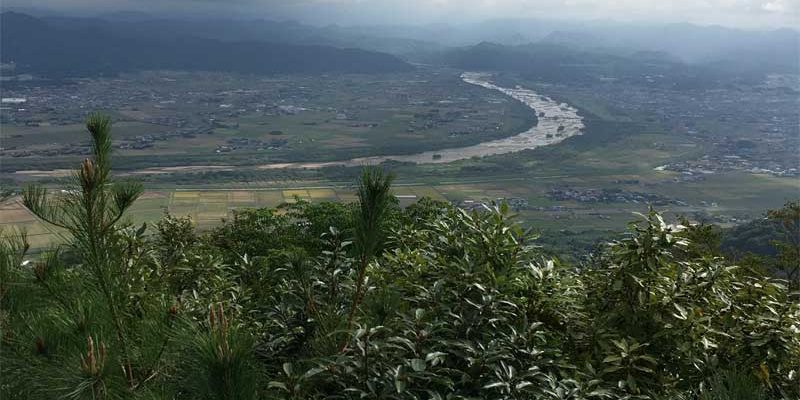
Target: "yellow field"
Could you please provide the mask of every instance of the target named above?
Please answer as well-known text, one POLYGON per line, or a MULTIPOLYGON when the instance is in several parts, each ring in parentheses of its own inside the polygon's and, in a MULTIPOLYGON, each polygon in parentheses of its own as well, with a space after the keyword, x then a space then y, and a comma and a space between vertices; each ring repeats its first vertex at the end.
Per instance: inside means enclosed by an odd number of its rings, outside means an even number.
POLYGON ((434 188, 429 186, 412 186, 413 192, 418 198, 429 197, 435 200, 439 200, 443 201, 447 200, 441 193, 434 188))
POLYGON ((196 199, 201 194, 198 192, 176 192, 174 193, 173 194, 173 198, 178 199, 196 199))
POLYGON ((31 222, 35 222, 35 218, 25 209, 17 202, 12 202, 14 203, 7 204, 0 207, 0 216, 2 216, 2 223, 5 224, 20 223, 31 222))
MULTIPOLYGON (((350 188, 326 188, 294 189, 288 188, 269 190, 184 190, 147 192, 135 203, 130 212, 131 220, 136 223, 156 221, 168 213, 177 216, 190 216, 200 228, 210 228, 220 223, 222 219, 231 215, 232 210, 242 208, 275 207, 283 203, 294 203, 297 197, 306 201, 321 202, 325 201, 352 202, 357 198, 350 188)), ((3 235, 8 235, 14 230, 25 230, 33 249, 41 249, 57 239, 55 230, 39 221, 21 205, 19 197, 0 204, 0 229, 3 235)), ((447 199, 436 188, 429 186, 404 186, 395 188, 394 193, 401 196, 401 205, 407 206, 425 195, 442 201, 447 199)))
POLYGON ((255 193, 259 206, 266 205, 276 205, 282 203, 284 198, 280 191, 260 191, 255 193))
POLYGON ((297 198, 308 201, 312 200, 310 194, 309 196, 308 190, 297 190, 283 190, 282 192, 283 196, 283 200, 287 203, 295 203, 297 198))
POLYGON ((307 189, 308 194, 311 199, 318 200, 323 200, 334 201, 338 198, 336 192, 332 189, 307 189))
MULTIPOLYGON (((437 185, 413 185, 399 184, 393 187, 394 194, 398 196, 401 206, 408 206, 423 197, 459 203, 463 201, 473 204, 494 201, 500 198, 518 198, 528 202, 529 208, 518 211, 520 220, 537 228, 562 229, 567 226, 575 230, 620 230, 632 219, 631 211, 646 211, 645 204, 580 204, 573 201, 557 201, 548 197, 548 190, 553 184, 534 181, 515 184, 504 182, 449 183, 437 185), (555 205, 566 208, 551 210, 555 205)), ((275 207, 284 203, 294 203, 297 199, 315 202, 332 201, 349 203, 357 200, 352 187, 314 187, 303 188, 212 190, 156 190, 147 192, 135 203, 130 212, 130 219, 136 223, 157 221, 166 214, 191 217, 202 230, 218 225, 236 209, 267 207, 275 207)), ((779 208, 786 199, 796 198, 798 188, 796 179, 770 177, 748 174, 722 174, 708 177, 702 182, 692 182, 668 185, 656 185, 647 190, 669 197, 678 189, 690 207, 669 208, 673 214, 680 213, 706 212, 723 217, 743 215, 747 218, 758 217, 766 208, 779 208), (702 206, 712 201, 720 203, 716 206, 702 206)), ((0 203, 0 235, 8 235, 14 231, 25 230, 34 249, 43 248, 57 239, 57 230, 41 223, 22 206, 18 197, 0 203)), ((597 187, 596 178, 559 177, 558 184, 579 187, 597 187)), ((605 183, 614 184, 613 180, 630 178, 624 175, 609 178, 605 183)))
POLYGON ((255 192, 247 191, 238 191, 229 193, 229 201, 236 203, 253 203, 256 201, 256 197, 255 192))

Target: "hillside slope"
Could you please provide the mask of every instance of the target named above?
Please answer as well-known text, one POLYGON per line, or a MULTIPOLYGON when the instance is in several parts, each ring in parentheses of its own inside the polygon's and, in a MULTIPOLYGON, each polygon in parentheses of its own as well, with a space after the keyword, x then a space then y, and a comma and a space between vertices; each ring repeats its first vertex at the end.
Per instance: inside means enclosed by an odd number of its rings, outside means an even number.
POLYGON ((199 70, 247 73, 323 73, 332 72, 355 73, 376 73, 406 71, 412 69, 410 65, 391 55, 357 49, 343 49, 326 46, 310 46, 251 41, 229 42, 188 36, 144 35, 137 37, 121 34, 108 24, 58 25, 20 13, 6 12, 0 18, 0 35, 2 39, 2 62, 15 62, 19 71, 49 76, 78 76, 111 75, 121 72, 154 69, 199 70))

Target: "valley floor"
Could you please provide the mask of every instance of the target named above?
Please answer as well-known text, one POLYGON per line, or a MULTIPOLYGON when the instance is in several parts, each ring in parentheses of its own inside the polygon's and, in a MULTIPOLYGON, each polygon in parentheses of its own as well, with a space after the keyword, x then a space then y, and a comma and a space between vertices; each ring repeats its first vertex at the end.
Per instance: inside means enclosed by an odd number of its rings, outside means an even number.
MULTIPOLYGON (((634 108, 629 99, 608 89, 591 96, 586 89, 543 85, 503 75, 497 78, 505 87, 535 87, 537 92, 576 106, 585 126, 581 135, 570 137, 558 144, 516 153, 442 163, 419 165, 391 160, 384 164, 399 176, 394 191, 404 206, 424 196, 445 200, 469 210, 485 203, 506 201, 524 225, 569 238, 571 246, 584 248, 625 228, 626 224, 650 205, 672 217, 685 216, 691 219, 729 226, 762 217, 765 211, 800 197, 800 180, 795 176, 761 172, 737 160, 756 163, 768 148, 748 148, 738 159, 720 155, 741 150, 720 147, 726 131, 738 142, 753 136, 760 127, 752 121, 747 129, 727 130, 739 124, 736 120, 724 122, 715 114, 689 117, 690 125, 710 127, 702 136, 688 128, 671 126, 669 118, 684 118, 678 103, 670 102, 662 109, 634 108), (717 166, 711 169, 683 168, 700 159, 717 166), (661 120, 653 120, 660 110, 661 120)), ((261 168, 259 158, 249 164, 230 166, 199 164, 183 166, 146 167, 141 174, 123 170, 120 175, 143 180, 149 191, 133 208, 133 220, 137 222, 153 222, 167 213, 191 216, 199 227, 208 228, 217 224, 235 209, 249 207, 273 207, 299 199, 316 202, 323 201, 352 202, 355 198, 352 184, 360 166, 328 165, 326 160, 303 168, 261 168)), ((526 118, 501 95, 461 82, 464 95, 489 101, 482 105, 440 103, 436 106, 466 115, 504 115, 520 123, 526 118)), ((42 226, 13 197, 0 206, 0 219, 4 228, 26 229, 35 248, 46 245, 56 232, 42 226)), ((58 191, 61 187, 59 170, 16 175, 18 185, 31 180, 44 180, 58 191)), ((410 83, 410 89, 403 91, 398 77, 374 85, 396 87, 400 94, 387 107, 410 101, 402 93, 422 91, 419 83, 410 83)), ((295 126, 306 126, 310 135, 321 127, 303 124, 303 118, 317 119, 314 113, 269 117, 270 125, 289 117, 295 126)), ((349 147, 328 149, 320 143, 315 151, 328 151, 328 158, 349 154, 349 147)), ((440 75, 432 98, 453 83, 440 75)), ((436 140, 448 121, 427 131, 429 139, 436 140)), ((382 150, 374 142, 365 154, 382 150)), ((235 150, 223 159, 238 161, 235 150)), ((670 94, 660 93, 659 101, 667 102, 670 94)), ((114 132, 128 133, 125 123, 114 132)), ((427 139, 415 146, 432 146, 427 139)), ((335 99, 313 100, 320 105, 335 99)), ((416 119, 440 117, 419 114, 416 119)), ((782 162, 783 153, 776 153, 777 162, 782 162)), ((124 165, 128 150, 121 150, 124 165)), ((379 116, 362 110, 363 115, 379 116)), ((167 140, 166 146, 179 145, 167 140)), ((451 79, 459 76, 450 70, 451 79)))

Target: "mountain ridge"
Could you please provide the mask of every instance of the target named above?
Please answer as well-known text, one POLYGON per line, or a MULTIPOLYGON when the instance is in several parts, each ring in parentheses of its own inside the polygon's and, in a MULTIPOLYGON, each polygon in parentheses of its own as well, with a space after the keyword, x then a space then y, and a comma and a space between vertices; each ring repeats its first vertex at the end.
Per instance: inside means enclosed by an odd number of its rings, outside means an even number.
POLYGON ((113 29, 113 24, 91 23, 75 26, 56 26, 46 20, 14 12, 5 12, 0 15, 0 38, 2 42, 2 63, 14 62, 21 71, 55 77, 78 76, 113 75, 122 72, 153 69, 170 69, 223 71, 243 73, 377 73, 410 71, 412 66, 393 55, 353 48, 345 49, 319 45, 301 45, 256 41, 241 41, 225 42, 220 40, 187 36, 154 35, 135 37, 113 29))

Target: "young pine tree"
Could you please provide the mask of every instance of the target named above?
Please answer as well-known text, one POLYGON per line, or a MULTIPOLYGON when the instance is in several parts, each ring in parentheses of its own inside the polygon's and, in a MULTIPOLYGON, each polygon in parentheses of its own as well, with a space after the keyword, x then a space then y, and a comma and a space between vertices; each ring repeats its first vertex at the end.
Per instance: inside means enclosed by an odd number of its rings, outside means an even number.
POLYGON ((358 267, 353 298, 347 322, 348 328, 352 327, 353 320, 363 297, 363 288, 367 267, 375 255, 379 253, 386 235, 387 218, 391 208, 393 197, 391 193, 391 187, 394 177, 391 173, 386 173, 378 167, 365 167, 360 178, 358 190, 358 211, 354 213, 354 222, 355 244, 358 255, 358 267))
POLYGON ((125 280, 127 264, 120 255, 115 240, 118 223, 143 190, 141 184, 129 182, 114 182, 111 178, 111 122, 109 117, 98 114, 90 114, 85 125, 91 136, 92 157, 85 159, 73 177, 75 188, 53 196, 46 188, 36 185, 27 186, 23 192, 23 204, 34 214, 47 223, 63 229, 69 242, 82 262, 82 267, 91 279, 90 283, 99 289, 107 309, 116 340, 115 347, 119 352, 119 358, 129 386, 136 386, 125 314, 128 308, 125 304, 130 298, 125 280))

